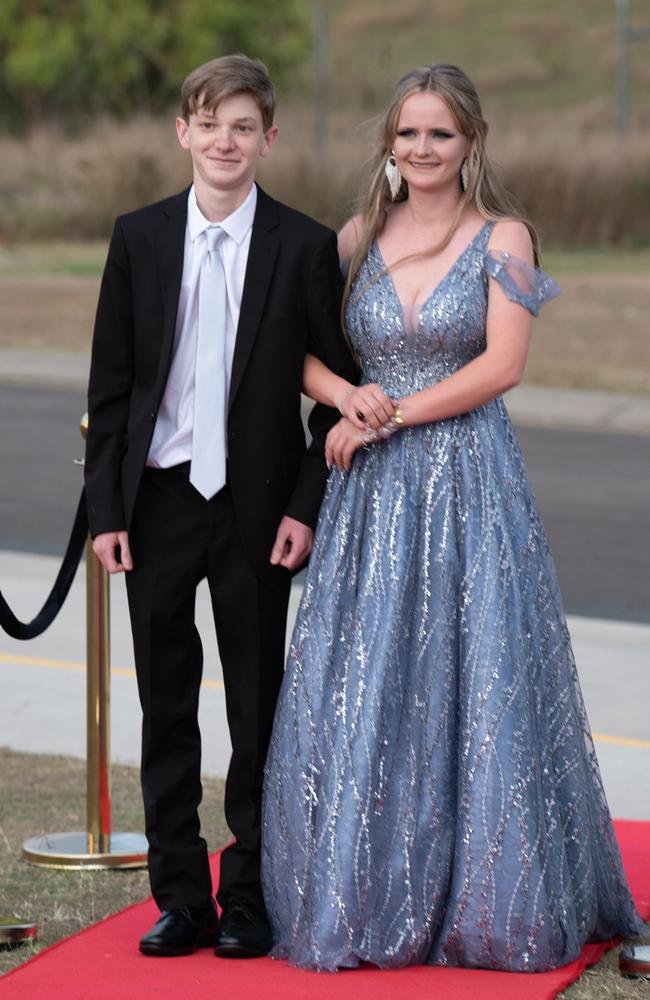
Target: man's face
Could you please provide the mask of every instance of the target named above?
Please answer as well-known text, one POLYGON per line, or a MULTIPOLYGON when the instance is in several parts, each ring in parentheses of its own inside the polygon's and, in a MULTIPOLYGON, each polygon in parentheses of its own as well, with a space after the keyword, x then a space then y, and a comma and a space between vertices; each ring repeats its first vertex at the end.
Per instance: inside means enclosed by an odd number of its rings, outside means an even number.
POLYGON ((236 94, 223 99, 213 112, 200 108, 191 115, 189 123, 179 116, 176 121, 177 134, 182 147, 190 152, 193 164, 194 182, 219 191, 229 191, 250 187, 254 179, 258 158, 266 156, 278 131, 275 126, 264 132, 261 113, 253 97, 248 94, 236 94))

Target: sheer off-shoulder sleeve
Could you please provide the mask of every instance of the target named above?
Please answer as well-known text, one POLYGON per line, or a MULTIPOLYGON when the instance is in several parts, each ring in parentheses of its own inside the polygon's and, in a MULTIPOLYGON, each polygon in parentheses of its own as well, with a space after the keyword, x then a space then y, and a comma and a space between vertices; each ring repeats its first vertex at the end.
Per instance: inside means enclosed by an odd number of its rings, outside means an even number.
POLYGON ((484 262, 485 273, 499 283, 509 300, 516 302, 524 307, 535 316, 539 315, 540 308, 545 302, 558 296, 562 290, 554 279, 541 269, 505 251, 491 249, 485 253, 484 262))

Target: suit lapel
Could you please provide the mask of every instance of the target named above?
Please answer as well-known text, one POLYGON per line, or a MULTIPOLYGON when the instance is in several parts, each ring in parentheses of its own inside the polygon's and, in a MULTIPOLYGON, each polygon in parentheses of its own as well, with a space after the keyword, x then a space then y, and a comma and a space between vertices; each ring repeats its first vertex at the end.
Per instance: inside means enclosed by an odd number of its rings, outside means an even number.
POLYGON ((278 210, 275 201, 265 194, 258 186, 256 211, 252 231, 234 353, 229 396, 229 409, 236 396, 257 335, 280 244, 278 210))
POLYGON ((184 262, 184 247, 187 216, 187 203, 189 188, 165 202, 162 208, 158 230, 156 250, 164 305, 164 314, 160 356, 158 372, 158 385, 162 392, 166 381, 171 359, 184 262))

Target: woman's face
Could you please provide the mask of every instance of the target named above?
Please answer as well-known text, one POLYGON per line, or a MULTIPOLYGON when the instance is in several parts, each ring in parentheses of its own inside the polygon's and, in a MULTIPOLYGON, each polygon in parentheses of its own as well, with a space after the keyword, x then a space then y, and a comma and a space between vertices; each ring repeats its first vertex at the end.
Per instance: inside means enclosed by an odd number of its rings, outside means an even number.
POLYGON ((460 186, 460 170, 470 144, 468 138, 460 132, 446 103, 440 96, 429 91, 413 93, 404 100, 400 110, 393 147, 397 165, 410 190, 437 191, 452 185, 456 187, 460 186))

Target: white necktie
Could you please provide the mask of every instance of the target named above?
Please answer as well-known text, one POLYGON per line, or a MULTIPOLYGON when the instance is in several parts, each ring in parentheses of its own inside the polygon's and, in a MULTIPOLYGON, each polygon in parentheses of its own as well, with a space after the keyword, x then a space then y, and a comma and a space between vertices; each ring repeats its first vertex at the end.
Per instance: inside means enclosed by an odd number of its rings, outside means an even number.
POLYGON ((210 499, 225 485, 226 477, 226 374, 225 363, 226 291, 225 273, 219 249, 226 232, 219 227, 213 225, 205 231, 206 249, 200 270, 198 304, 198 332, 196 357, 194 409, 190 482, 206 499, 210 499))

